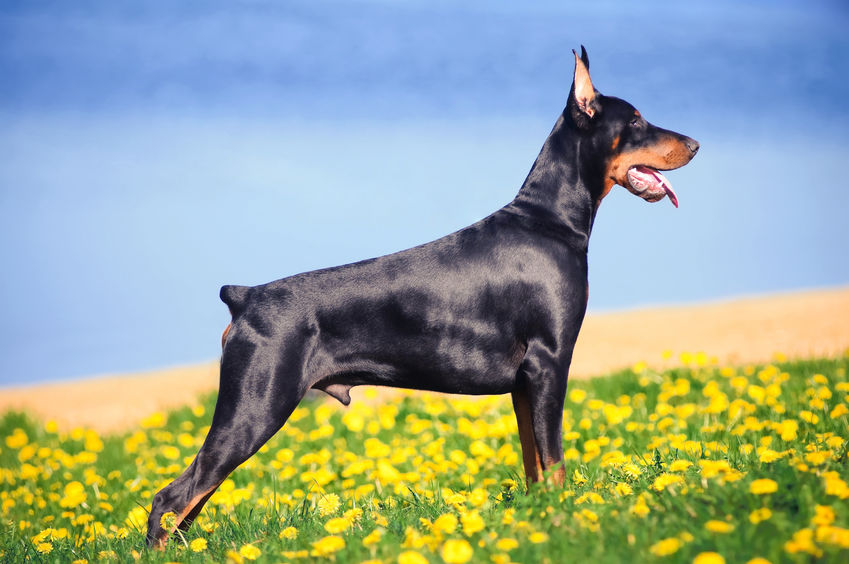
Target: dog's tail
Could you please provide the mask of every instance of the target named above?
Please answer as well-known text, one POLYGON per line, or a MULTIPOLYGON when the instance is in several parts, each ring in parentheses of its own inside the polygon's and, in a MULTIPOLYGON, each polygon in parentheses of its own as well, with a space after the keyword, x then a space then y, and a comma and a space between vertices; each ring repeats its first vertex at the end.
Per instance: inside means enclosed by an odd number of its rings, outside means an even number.
POLYGON ((225 285, 220 289, 220 298, 228 307, 232 317, 235 317, 244 311, 251 288, 247 286, 225 285))

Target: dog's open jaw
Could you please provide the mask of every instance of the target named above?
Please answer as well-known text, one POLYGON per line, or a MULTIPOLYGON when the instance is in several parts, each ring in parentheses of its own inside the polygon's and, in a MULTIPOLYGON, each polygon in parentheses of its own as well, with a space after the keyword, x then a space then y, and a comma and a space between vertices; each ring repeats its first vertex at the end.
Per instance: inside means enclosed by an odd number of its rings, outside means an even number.
POLYGON ((632 190, 641 197, 650 202, 656 202, 668 196, 672 204, 677 208, 678 206, 678 198, 667 178, 654 168, 642 165, 637 165, 628 169, 627 174, 627 179, 632 190))

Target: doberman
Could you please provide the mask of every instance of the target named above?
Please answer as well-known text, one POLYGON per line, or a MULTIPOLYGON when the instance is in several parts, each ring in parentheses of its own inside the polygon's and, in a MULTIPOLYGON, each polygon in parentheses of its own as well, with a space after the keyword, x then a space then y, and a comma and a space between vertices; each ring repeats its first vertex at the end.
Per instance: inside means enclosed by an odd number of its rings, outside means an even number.
POLYGON ((514 201, 469 227, 430 243, 390 255, 343 266, 304 273, 255 287, 223 286, 221 294, 233 317, 224 334, 219 393, 210 429, 196 457, 184 473, 155 495, 149 517, 147 544, 162 546, 173 531, 161 527, 161 515, 174 511, 179 528, 187 528, 222 481, 280 429, 309 388, 321 390, 348 406, 351 386, 374 385, 463 394, 511 394, 523 452, 523 462, 528 482, 541 481, 544 472, 563 483, 562 415, 571 357, 588 301, 587 258, 588 241, 599 204, 616 183, 652 203, 667 197, 677 206, 677 196, 660 170, 675 169, 689 163, 700 147, 694 139, 650 125, 630 103, 600 94, 590 81, 588 56, 582 45, 581 56, 575 55, 574 78, 568 101, 514 201))

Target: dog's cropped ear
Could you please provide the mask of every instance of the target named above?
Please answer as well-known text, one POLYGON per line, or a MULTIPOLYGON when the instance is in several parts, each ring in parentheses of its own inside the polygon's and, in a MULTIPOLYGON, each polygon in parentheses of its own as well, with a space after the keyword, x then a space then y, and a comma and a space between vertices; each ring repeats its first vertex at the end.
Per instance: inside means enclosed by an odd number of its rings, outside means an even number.
POLYGON ((591 80, 589 73, 589 59, 585 49, 582 45, 580 57, 574 49, 573 52, 575 59, 575 68, 570 103, 574 102, 573 118, 578 125, 584 125, 588 118, 593 118, 600 108, 596 100, 596 92, 591 80))

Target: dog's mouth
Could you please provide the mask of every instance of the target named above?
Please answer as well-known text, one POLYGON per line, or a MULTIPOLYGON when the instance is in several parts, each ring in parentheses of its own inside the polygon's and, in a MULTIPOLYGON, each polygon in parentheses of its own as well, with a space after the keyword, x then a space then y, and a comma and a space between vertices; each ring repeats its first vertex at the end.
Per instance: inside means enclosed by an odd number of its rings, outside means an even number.
POLYGON ((637 165, 630 168, 627 172, 627 179, 632 191, 647 201, 652 202, 656 202, 668 196, 672 204, 677 208, 678 206, 678 198, 667 178, 656 169, 642 165, 637 165))

